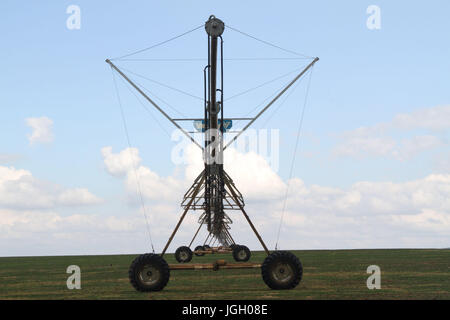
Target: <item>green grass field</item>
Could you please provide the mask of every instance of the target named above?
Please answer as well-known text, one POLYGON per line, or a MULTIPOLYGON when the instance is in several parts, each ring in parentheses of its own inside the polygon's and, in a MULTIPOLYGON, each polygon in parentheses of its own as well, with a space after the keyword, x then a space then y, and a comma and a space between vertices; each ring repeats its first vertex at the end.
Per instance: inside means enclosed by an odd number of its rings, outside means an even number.
MULTIPOLYGON (((334 251, 294 251, 303 263, 304 271, 303 280, 295 290, 275 291, 269 289, 261 279, 260 269, 224 270, 172 271, 169 283, 163 291, 152 293, 138 293, 129 285, 127 270, 135 255, 38 257, 26 257, 0 258, 0 299, 450 299, 450 250, 338 250, 334 251), (67 290, 66 283, 68 276, 65 269, 70 265, 78 265, 81 269, 81 290, 67 290), (378 265, 381 269, 381 290, 367 290, 366 281, 369 276, 366 272, 368 265, 378 265)), ((231 255, 216 255, 201 257, 194 257, 192 262, 209 262, 220 258, 232 261, 231 255)), ((262 262, 265 256, 264 252, 253 252, 251 262, 262 262)), ((175 263, 173 255, 166 255, 167 263, 175 263)))

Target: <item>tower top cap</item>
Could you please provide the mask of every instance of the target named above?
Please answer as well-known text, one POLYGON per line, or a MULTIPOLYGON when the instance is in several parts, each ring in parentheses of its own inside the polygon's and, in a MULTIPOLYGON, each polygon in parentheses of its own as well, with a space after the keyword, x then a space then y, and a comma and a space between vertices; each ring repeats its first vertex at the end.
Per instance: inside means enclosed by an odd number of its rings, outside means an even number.
POLYGON ((205 29, 209 36, 216 37, 221 36, 223 32, 225 27, 224 22, 217 18, 213 15, 211 15, 208 20, 205 24, 205 29))

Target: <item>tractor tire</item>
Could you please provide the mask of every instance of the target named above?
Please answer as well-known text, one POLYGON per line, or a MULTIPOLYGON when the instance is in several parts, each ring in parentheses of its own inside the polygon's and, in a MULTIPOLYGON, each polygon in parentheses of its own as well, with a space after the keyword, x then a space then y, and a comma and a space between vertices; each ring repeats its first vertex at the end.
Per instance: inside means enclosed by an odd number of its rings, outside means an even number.
POLYGON ((138 256, 132 263, 129 268, 129 278, 130 282, 135 289, 142 292, 159 291, 163 289, 168 283, 170 275, 170 270, 167 262, 159 255, 151 253, 138 256))
POLYGON ((245 262, 249 260, 251 256, 251 253, 247 246, 241 245, 236 245, 233 250, 232 252, 234 260, 238 262, 245 262))
POLYGON ((294 289, 300 282, 302 278, 303 270, 301 262, 295 255, 288 251, 275 251, 265 258, 261 268, 263 280, 269 288, 276 290, 294 289))
POLYGON ((196 253, 196 251, 203 251, 206 249, 202 246, 197 246, 194 251, 194 254, 197 256, 203 256, 206 254, 204 253, 196 253))
POLYGON ((191 249, 189 247, 185 246, 181 246, 176 250, 175 255, 176 260, 180 263, 186 263, 191 261, 192 257, 193 254, 191 249))

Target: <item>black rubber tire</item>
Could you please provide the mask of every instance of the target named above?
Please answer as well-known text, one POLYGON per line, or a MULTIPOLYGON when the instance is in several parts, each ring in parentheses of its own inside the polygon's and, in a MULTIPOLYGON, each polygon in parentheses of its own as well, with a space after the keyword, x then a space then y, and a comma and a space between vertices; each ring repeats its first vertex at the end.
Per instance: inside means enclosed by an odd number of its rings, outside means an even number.
POLYGON ((232 252, 234 260, 238 262, 245 262, 249 260, 251 256, 251 253, 247 246, 241 245, 236 245, 233 250, 232 252))
POLYGON ((206 249, 202 246, 197 246, 194 251, 194 253, 196 256, 203 256, 206 254, 204 253, 196 253, 195 251, 200 250, 198 251, 203 251, 206 249))
POLYGON ((189 247, 185 246, 181 246, 176 250, 175 255, 176 260, 180 263, 187 263, 191 261, 193 255, 192 251, 189 247))
POLYGON ((159 291, 163 289, 168 283, 170 276, 170 270, 167 262, 159 255, 151 253, 138 256, 131 264, 129 268, 129 278, 130 282, 135 289, 142 292, 159 291), (150 277, 154 275, 154 279, 145 279, 145 277, 150 277), (145 268, 151 269, 144 275, 145 268))
POLYGON ((262 276, 263 280, 269 288, 276 290, 294 289, 301 281, 303 272, 303 268, 301 263, 297 256, 288 251, 275 251, 265 258, 261 268, 262 276), (284 274, 286 271, 286 267, 288 273, 284 274))
POLYGON ((239 245, 237 244, 232 244, 228 247, 230 247, 230 249, 234 250, 235 247, 239 245))

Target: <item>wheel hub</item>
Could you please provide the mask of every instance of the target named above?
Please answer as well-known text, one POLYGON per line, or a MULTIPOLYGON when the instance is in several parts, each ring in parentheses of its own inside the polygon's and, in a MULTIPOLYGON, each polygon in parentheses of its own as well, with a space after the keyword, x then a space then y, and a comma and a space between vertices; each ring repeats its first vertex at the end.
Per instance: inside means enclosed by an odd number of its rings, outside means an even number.
POLYGON ((160 274, 159 270, 152 266, 148 265, 145 265, 139 274, 139 276, 140 280, 147 285, 151 285, 156 283, 159 279, 160 278, 160 274))
POLYGON ((187 253, 183 251, 184 252, 180 252, 180 257, 182 261, 184 261, 188 259, 188 255, 187 253))
POLYGON ((289 264, 285 263, 278 263, 278 264, 274 266, 272 273, 273 278, 278 281, 283 282, 291 281, 290 280, 294 273, 291 266, 289 264))

